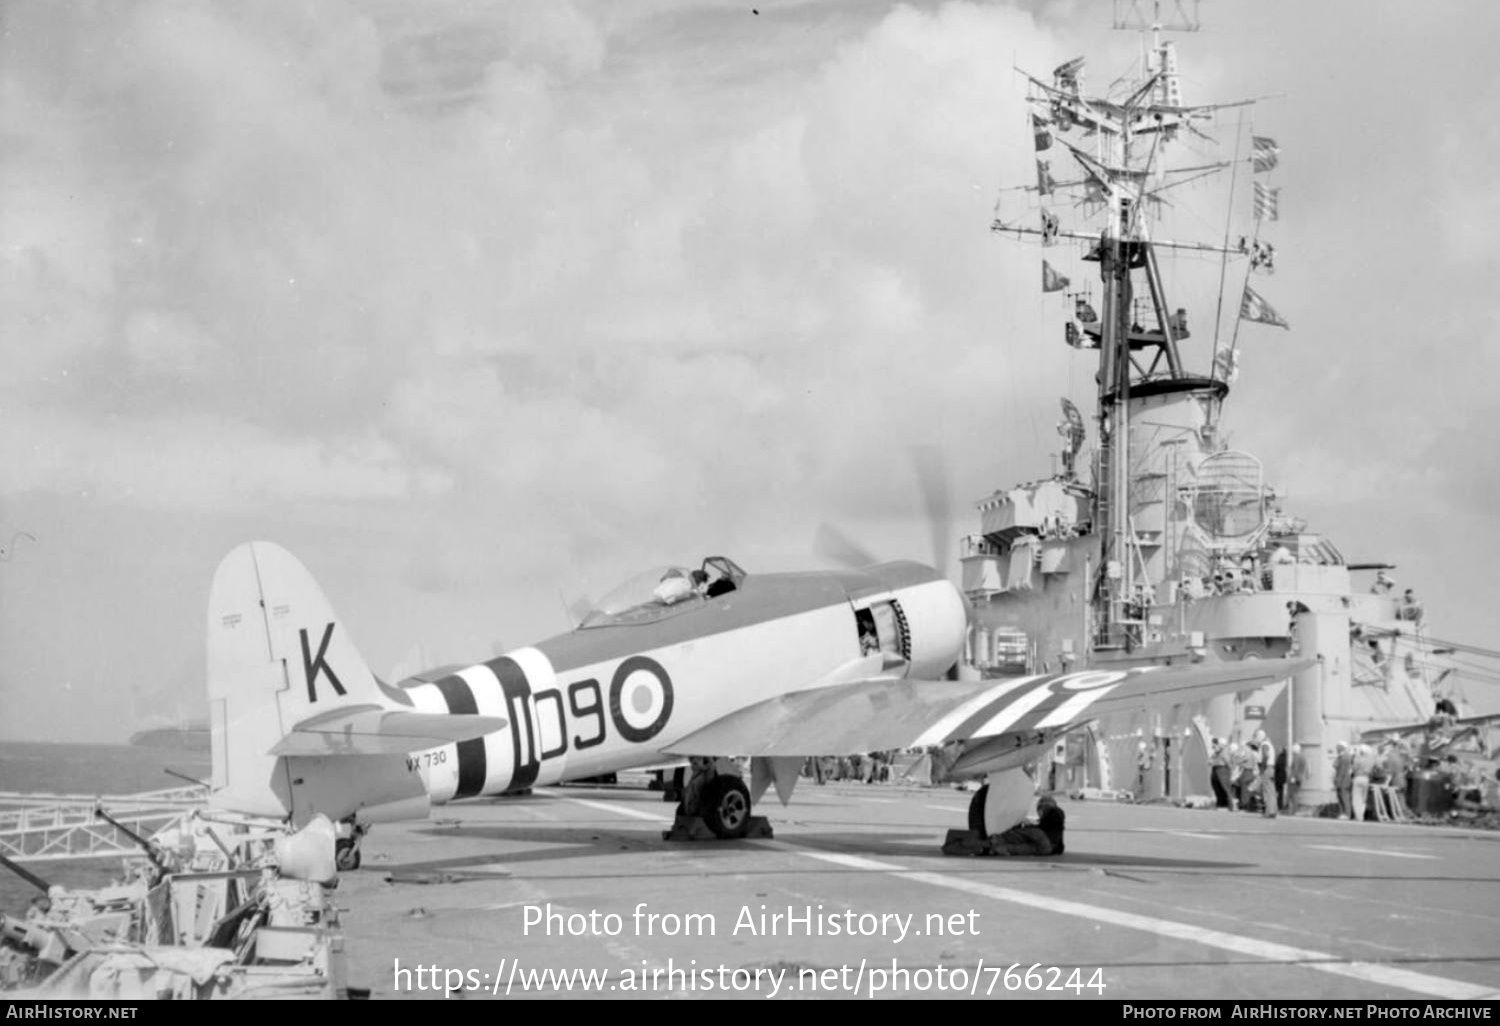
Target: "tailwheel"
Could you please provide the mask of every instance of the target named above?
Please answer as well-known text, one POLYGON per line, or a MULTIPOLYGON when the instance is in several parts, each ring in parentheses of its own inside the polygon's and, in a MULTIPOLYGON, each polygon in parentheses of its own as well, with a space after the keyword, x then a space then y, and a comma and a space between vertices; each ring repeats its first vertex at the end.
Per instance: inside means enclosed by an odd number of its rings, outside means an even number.
POLYGON ((751 818, 751 801, 748 789, 739 776, 724 774, 715 777, 705 785, 699 804, 703 821, 716 836, 722 839, 737 839, 745 837, 749 830, 751 818))
POLYGON ((340 871, 350 871, 357 870, 361 864, 361 855, 358 837, 353 839, 341 839, 336 842, 335 855, 336 868, 340 871))

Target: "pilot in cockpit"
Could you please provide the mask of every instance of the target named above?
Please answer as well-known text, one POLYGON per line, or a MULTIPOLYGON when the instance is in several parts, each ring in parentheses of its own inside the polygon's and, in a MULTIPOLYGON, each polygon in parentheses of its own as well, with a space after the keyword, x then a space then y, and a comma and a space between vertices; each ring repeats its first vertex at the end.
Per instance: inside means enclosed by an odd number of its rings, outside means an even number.
POLYGON ((695 571, 695 574, 703 574, 706 584, 703 593, 706 598, 714 598, 735 590, 736 585, 732 577, 721 568, 709 564, 714 573, 714 577, 710 580, 706 571, 695 571))
POLYGON ((683 568, 672 568, 665 573, 653 591, 654 597, 665 605, 673 605, 692 597, 696 590, 693 582, 683 568))

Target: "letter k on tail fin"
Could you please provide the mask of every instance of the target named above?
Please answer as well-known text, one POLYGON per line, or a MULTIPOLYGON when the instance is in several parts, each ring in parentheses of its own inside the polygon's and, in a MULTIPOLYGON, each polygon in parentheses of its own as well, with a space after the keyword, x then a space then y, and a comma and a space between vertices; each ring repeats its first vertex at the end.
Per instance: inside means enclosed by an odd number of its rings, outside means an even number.
POLYGON ((318 812, 339 820, 369 807, 427 797, 419 776, 409 771, 403 755, 500 729, 505 721, 487 717, 429 715, 412 712, 403 694, 378 682, 316 582, 295 556, 273 543, 260 541, 241 544, 222 560, 215 574, 208 608, 207 673, 212 755, 212 805, 234 811, 301 821, 318 812))

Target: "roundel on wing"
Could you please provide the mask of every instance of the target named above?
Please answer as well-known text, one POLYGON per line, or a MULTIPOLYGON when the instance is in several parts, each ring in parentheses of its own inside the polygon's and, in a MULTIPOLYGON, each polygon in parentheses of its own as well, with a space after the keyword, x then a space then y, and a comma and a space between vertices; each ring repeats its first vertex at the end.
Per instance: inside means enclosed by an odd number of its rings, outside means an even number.
POLYGON ((1084 691, 1115 684, 1123 680, 1128 675, 1124 672, 1110 671, 1084 671, 1061 678, 1054 682, 1054 689, 1068 691, 1084 691))
POLYGON ((609 690, 610 715, 620 736, 631 742, 647 741, 660 732, 669 720, 673 704, 673 691, 670 677, 658 662, 643 656, 635 656, 623 661, 614 673, 609 690))

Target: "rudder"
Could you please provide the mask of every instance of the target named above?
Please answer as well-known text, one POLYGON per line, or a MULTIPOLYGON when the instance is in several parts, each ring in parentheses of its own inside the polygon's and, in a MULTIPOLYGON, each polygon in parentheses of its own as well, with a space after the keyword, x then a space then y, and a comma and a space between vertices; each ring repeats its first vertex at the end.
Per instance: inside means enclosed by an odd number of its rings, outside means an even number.
POLYGON ((212 804, 250 814, 283 817, 293 813, 290 762, 269 752, 297 724, 315 715, 351 705, 391 705, 312 575, 292 554, 274 543, 257 541, 236 546, 221 562, 215 573, 208 606, 207 639, 207 683, 211 726, 212 804))

